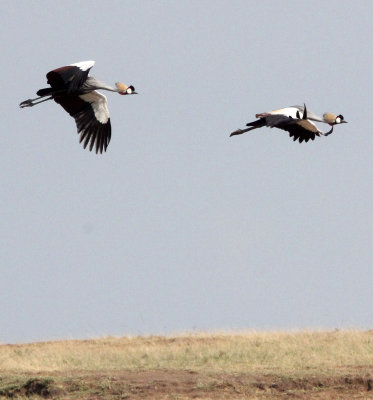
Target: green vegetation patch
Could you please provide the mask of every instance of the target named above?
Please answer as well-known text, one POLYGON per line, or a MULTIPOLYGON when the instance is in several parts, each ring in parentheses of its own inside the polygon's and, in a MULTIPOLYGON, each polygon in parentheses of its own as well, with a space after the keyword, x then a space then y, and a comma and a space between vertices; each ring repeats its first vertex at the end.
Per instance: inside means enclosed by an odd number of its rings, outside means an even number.
POLYGON ((31 398, 36 396, 44 398, 48 398, 57 395, 62 391, 54 385, 54 381, 52 378, 24 377, 9 377, 5 378, 1 377, 0 382, 0 396, 7 398, 19 398, 26 397, 31 398))

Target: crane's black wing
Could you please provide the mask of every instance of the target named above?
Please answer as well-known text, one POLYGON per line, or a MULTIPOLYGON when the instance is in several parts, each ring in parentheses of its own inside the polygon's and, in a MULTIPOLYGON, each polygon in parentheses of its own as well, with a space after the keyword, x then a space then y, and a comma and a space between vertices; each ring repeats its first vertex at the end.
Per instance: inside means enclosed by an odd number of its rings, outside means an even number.
POLYGON ((266 116, 264 116, 255 121, 245 124, 250 128, 242 129, 244 130, 239 129, 231 133, 230 137, 231 136, 240 134, 265 126, 272 128, 278 128, 287 131, 294 141, 299 140, 300 144, 303 141, 307 142, 310 140, 314 140, 316 136, 320 136, 320 132, 317 128, 315 124, 306 119, 298 119, 289 117, 285 115, 277 114, 261 114, 266 116))
POLYGON ((270 127, 275 127, 284 130, 288 132, 290 137, 295 141, 299 140, 299 144, 303 141, 307 142, 310 140, 314 140, 316 136, 320 136, 320 132, 314 123, 309 120, 305 119, 294 119, 290 117, 278 115, 272 115, 265 117, 266 125, 270 127))
POLYGON ((106 151, 108 145, 111 139, 111 126, 106 97, 100 93, 94 91, 90 93, 82 95, 66 95, 54 97, 54 100, 64 108, 75 120, 78 134, 80 134, 80 142, 83 143, 83 147, 85 148, 89 145, 90 152, 95 147, 96 153, 106 151))
POLYGON ((93 66, 95 62, 84 62, 66 66, 48 72, 46 76, 48 84, 55 90, 60 90, 65 89, 66 93, 70 94, 76 92, 83 85, 87 78, 90 70, 93 66))

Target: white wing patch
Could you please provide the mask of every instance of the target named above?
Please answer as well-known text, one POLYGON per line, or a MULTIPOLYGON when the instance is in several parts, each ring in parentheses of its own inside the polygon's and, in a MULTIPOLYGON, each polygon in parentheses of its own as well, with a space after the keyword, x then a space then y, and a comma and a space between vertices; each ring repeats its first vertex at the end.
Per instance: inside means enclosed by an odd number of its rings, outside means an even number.
POLYGON ((298 113, 299 111, 301 119, 303 116, 303 112, 294 107, 286 107, 286 108, 275 110, 268 113, 268 114, 275 115, 279 114, 282 115, 293 118, 293 119, 297 119, 297 111, 298 113))
POLYGON ((90 103, 94 112, 95 117, 100 123, 105 124, 106 124, 109 118, 109 111, 107 105, 107 100, 106 96, 96 91, 93 91, 87 94, 79 95, 80 98, 86 102, 90 103))
POLYGON ((91 68, 92 68, 95 63, 95 61, 81 61, 83 62, 79 62, 72 64, 69 65, 74 66, 75 66, 82 70, 82 71, 86 71, 91 68))

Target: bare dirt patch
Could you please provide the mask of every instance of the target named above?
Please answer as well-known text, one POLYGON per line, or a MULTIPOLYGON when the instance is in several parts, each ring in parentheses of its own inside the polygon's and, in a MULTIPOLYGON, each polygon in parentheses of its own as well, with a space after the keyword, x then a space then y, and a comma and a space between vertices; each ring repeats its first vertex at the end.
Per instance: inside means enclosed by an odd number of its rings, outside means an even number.
POLYGON ((129 400, 150 399, 154 400, 219 399, 286 399, 290 398, 299 399, 373 399, 372 376, 351 375, 343 377, 307 378, 293 379, 271 375, 249 374, 234 374, 220 373, 208 374, 192 371, 154 370, 150 371, 119 371, 96 373, 78 372, 59 374, 46 378, 33 376, 26 381, 20 382, 25 377, 19 377, 19 385, 13 380, 11 388, 7 390, 0 389, 0 398, 32 399, 45 398, 78 400, 93 399, 125 399, 129 400))

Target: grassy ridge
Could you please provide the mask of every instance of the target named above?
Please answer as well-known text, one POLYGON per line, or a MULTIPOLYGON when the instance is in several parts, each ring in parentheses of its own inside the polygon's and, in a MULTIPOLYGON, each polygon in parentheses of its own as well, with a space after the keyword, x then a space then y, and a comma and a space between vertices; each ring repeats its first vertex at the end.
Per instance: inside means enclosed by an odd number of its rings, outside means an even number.
POLYGON ((371 372, 373 367, 373 333, 357 331, 337 331, 333 332, 301 332, 287 333, 283 332, 228 334, 197 334, 162 337, 157 336, 143 337, 104 338, 95 340, 63 341, 0 346, 0 372, 5 373, 42 373, 74 371, 108 371, 119 370, 134 371, 157 370, 161 369, 202 371, 208 373, 226 372, 233 373, 274 373, 278 375, 317 376, 335 374, 344 374, 348 369, 355 368, 365 369, 371 372))

